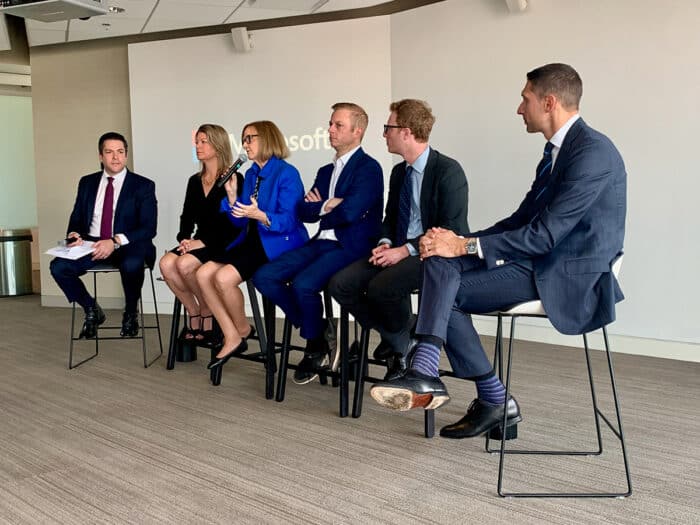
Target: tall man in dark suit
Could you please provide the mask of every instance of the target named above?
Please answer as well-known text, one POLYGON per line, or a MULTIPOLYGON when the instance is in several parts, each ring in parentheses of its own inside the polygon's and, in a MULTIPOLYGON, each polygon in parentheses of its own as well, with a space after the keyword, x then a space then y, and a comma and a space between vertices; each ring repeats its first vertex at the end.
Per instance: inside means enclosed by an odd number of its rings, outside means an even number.
POLYGON ((382 336, 382 342, 375 352, 375 358, 387 360, 388 368, 386 379, 396 378, 406 370, 406 360, 410 345, 410 331, 412 327, 411 292, 420 286, 421 270, 418 240, 431 227, 447 228, 461 234, 468 232, 467 214, 468 186, 466 177, 459 163, 429 146, 428 141, 435 119, 427 102, 413 99, 405 99, 391 104, 389 117, 383 131, 389 152, 400 155, 404 160, 393 168, 390 180, 389 194, 382 229, 382 236, 369 259, 358 261, 335 275, 330 284, 331 295, 342 305, 364 326, 376 328, 382 336))
POLYGON ((411 367, 405 375, 393 382, 375 385, 370 393, 382 405, 401 410, 417 407, 436 408, 450 399, 438 375, 439 353, 443 343, 456 376, 476 381, 477 396, 461 420, 440 430, 443 437, 462 438, 480 435, 501 424, 505 409, 510 427, 521 420, 520 410, 514 398, 506 400, 504 386, 496 376, 468 314, 489 312, 525 301, 540 299, 554 327, 564 334, 580 334, 594 330, 614 320, 615 306, 624 297, 610 268, 623 248, 626 207, 626 171, 619 152, 607 137, 589 127, 577 114, 583 85, 577 72, 566 64, 549 64, 529 72, 518 111, 530 133, 542 133, 548 141, 533 184, 516 211, 493 226, 464 238, 444 229, 433 229, 420 240, 420 249, 424 262, 424 277, 417 330, 421 337, 411 367))
POLYGON ((82 245, 85 240, 94 241, 94 252, 77 260, 58 258, 52 260, 50 267, 52 275, 70 302, 78 302, 85 310, 85 318, 80 337, 95 338, 97 326, 105 322, 105 314, 95 300, 88 292, 80 277, 98 263, 109 262, 119 267, 125 298, 125 308, 123 316, 121 334, 123 338, 137 335, 139 329, 137 311, 137 306, 144 278, 144 264, 153 265, 155 258, 155 248, 151 240, 156 236, 157 208, 154 182, 130 171, 126 167, 128 148, 127 140, 120 133, 108 132, 101 136, 98 143, 99 158, 104 170, 81 178, 75 203, 69 221, 67 238, 73 241, 67 246, 82 245))
MULTIPOLYGON (((362 150, 360 145, 368 124, 367 113, 359 106, 352 103, 337 103, 332 106, 333 111, 329 124, 329 140, 336 153, 333 162, 320 168, 311 189, 297 207, 297 212, 304 222, 319 223, 319 230, 316 236, 303 246, 285 253, 278 258, 260 268, 254 277, 255 286, 284 311, 291 322, 300 328, 300 336, 307 340, 304 357, 295 371, 294 381, 299 384, 307 383, 318 377, 318 370, 329 363, 330 349, 324 335, 327 325, 323 318, 323 308, 320 293, 334 274, 343 267, 367 255, 379 236, 383 203, 383 178, 380 164, 362 150)), ((332 359, 331 368, 336 369, 338 360, 336 351, 332 359)))

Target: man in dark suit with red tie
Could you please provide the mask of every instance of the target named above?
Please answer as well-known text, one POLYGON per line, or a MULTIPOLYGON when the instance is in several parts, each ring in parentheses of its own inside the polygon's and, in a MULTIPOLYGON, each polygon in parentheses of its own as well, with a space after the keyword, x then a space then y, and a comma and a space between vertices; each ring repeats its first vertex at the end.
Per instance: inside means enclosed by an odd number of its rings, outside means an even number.
POLYGON ((624 298, 612 269, 613 262, 622 252, 625 227, 626 203, 626 173, 623 159, 610 139, 588 126, 578 114, 583 82, 577 72, 567 64, 549 64, 529 71, 517 112, 523 119, 528 133, 543 133, 547 143, 530 190, 514 213, 487 229, 461 237, 445 229, 433 229, 420 240, 420 251, 424 266, 421 301, 416 332, 420 339, 410 370, 396 381, 373 385, 370 395, 382 405, 401 410, 419 407, 436 408, 450 399, 438 372, 440 351, 443 343, 455 375, 476 382, 477 396, 462 419, 441 429, 441 437, 466 438, 480 435, 501 424, 506 411, 507 426, 516 425, 522 418, 515 398, 506 399, 504 386, 495 374, 472 323, 470 314, 486 313, 531 300, 541 300, 551 322, 558 331, 570 335, 587 333, 612 322, 615 317, 615 304, 624 298))
POLYGON ((105 262, 113 264, 119 268, 125 297, 125 308, 122 321, 121 337, 132 337, 138 334, 138 303, 144 278, 144 264, 152 266, 155 259, 155 247, 151 241, 156 236, 157 208, 154 182, 130 171, 126 167, 128 148, 127 140, 120 133, 108 132, 101 136, 98 143, 99 157, 103 170, 81 178, 76 199, 67 229, 68 247, 81 245, 86 241, 94 241, 93 253, 76 260, 57 258, 52 261, 50 266, 51 274, 70 302, 78 302, 86 312, 80 338, 95 338, 97 327, 105 321, 105 315, 95 298, 91 297, 80 277, 96 264, 105 262))

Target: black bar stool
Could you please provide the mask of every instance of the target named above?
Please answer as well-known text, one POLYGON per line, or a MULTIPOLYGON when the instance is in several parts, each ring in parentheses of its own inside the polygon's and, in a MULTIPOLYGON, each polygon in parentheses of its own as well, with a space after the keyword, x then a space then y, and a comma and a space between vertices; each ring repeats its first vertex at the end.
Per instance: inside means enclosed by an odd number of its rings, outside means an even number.
MULTIPOLYGON (((100 336, 100 331, 105 330, 120 330, 122 326, 98 326, 94 340, 95 344, 95 349, 94 353, 76 363, 73 362, 73 358, 74 342, 81 339, 75 335, 76 302, 72 303, 71 329, 68 368, 73 369, 92 359, 98 355, 99 351, 99 342, 102 340, 126 340, 141 339, 144 368, 147 368, 163 355, 163 350, 158 311, 152 269, 146 265, 144 269, 148 270, 154 306, 156 323, 155 325, 146 325, 144 320, 143 303, 142 296, 139 300, 140 306, 140 326, 139 335, 132 337, 124 338, 120 336, 100 336), (157 330, 160 351, 158 355, 150 361, 148 361, 146 344, 146 331, 151 329, 157 330)), ((97 291, 97 275, 110 273, 119 272, 119 268, 109 264, 97 264, 86 272, 92 275, 93 283, 93 291, 96 301, 98 296, 97 291)))
MULTIPOLYGON (((290 368, 295 370, 298 366, 289 364, 289 354, 291 350, 295 350, 304 351, 303 347, 291 344, 292 323, 285 317, 283 328, 280 357, 279 371, 277 379, 277 386, 276 401, 281 402, 284 400, 286 388, 287 372, 290 368)), ((331 328, 337 336, 337 328, 333 319, 332 300, 330 295, 325 289, 323 293, 325 315, 331 324, 331 328)), ((338 373, 331 370, 332 362, 327 370, 320 371, 319 375, 319 379, 322 385, 326 385, 329 375, 332 379, 332 384, 334 387, 338 386, 338 373)), ((275 333, 275 324, 274 305, 272 305, 272 314, 269 320, 271 324, 270 333, 275 333)), ((277 347, 271 337, 268 341, 268 349, 277 347)), ((347 391, 344 391, 341 384, 341 396, 347 396, 347 391)), ((342 351, 338 347, 335 352, 342 351)))
MULTIPOLYGON (((235 358, 265 363, 266 369, 266 399, 271 399, 273 395, 271 387, 267 386, 274 384, 275 367, 269 367, 266 352, 267 345, 266 330, 261 314, 256 290, 251 281, 246 281, 247 289, 252 310, 256 334, 248 339, 259 341, 261 352, 234 356, 235 358)), ((197 359, 197 347, 209 348, 212 360, 219 349, 213 349, 208 346, 193 339, 184 343, 178 339, 182 305, 176 296, 174 302, 166 369, 170 370, 174 369, 176 360, 185 361, 193 361, 197 359), (187 348, 183 348, 186 344, 187 348)), ((214 386, 220 385, 222 377, 222 367, 218 367, 210 371, 210 380, 214 386)), ((219 329, 215 324, 214 329, 219 329)))
MULTIPOLYGON (((631 476, 627 453, 626 445, 609 341, 606 326, 602 330, 615 412, 615 418, 612 422, 601 410, 598 404, 592 370, 587 334, 583 334, 583 341, 592 405, 597 442, 595 450, 544 450, 506 449, 506 441, 509 436, 500 436, 500 449, 489 449, 489 435, 486 439, 486 450, 490 453, 499 453, 498 494, 502 497, 582 497, 586 498, 597 497, 623 498, 631 495, 632 491, 631 476), (601 432, 601 420, 605 423, 620 443, 626 479, 626 487, 625 491, 609 492, 509 492, 503 489, 503 478, 506 454, 515 454, 545 456, 600 456, 603 452, 603 444, 601 432)), ((520 304, 503 311, 490 313, 498 318, 495 361, 497 358, 499 375, 502 379, 503 319, 510 318, 511 323, 507 365, 505 375, 506 399, 510 393, 510 385, 515 336, 516 320, 521 317, 548 318, 540 300, 520 304)), ((622 257, 613 262, 612 271, 616 277, 621 267, 622 257)), ((504 412, 503 428, 506 428, 506 416, 504 412)))

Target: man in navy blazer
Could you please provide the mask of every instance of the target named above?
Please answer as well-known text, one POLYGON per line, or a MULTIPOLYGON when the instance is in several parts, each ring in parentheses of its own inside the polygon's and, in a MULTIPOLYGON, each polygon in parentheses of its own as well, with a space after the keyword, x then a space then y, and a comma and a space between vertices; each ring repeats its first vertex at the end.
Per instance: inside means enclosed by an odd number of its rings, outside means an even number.
POLYGON ((152 241, 156 234, 157 208, 154 182, 130 171, 125 167, 129 148, 126 140, 120 133, 108 132, 101 136, 98 142, 99 158, 104 170, 81 178, 76 199, 67 230, 68 246, 82 245, 86 241, 94 241, 94 252, 77 260, 58 258, 52 260, 50 267, 52 275, 70 302, 78 302, 85 310, 85 318, 80 337, 95 338, 97 326, 105 322, 105 314, 95 300, 88 292, 80 277, 98 263, 107 262, 119 267, 125 298, 125 305, 121 334, 123 338, 137 335, 139 329, 137 307, 144 278, 144 263, 152 267, 155 259, 155 248, 152 241))
MULTIPOLYGON (((294 375, 294 381, 299 384, 307 383, 318 377, 318 370, 329 363, 331 350, 324 336, 327 326, 323 316, 323 307, 320 293, 334 274, 352 262, 367 256, 380 234, 383 203, 383 175, 379 163, 363 151, 360 145, 368 124, 367 113, 359 106, 352 103, 337 103, 332 106, 333 111, 329 124, 329 140, 336 153, 333 163, 320 167, 311 189, 296 209, 303 222, 319 224, 318 234, 303 246, 287 252, 258 270, 254 277, 254 284, 262 293, 282 309, 294 326, 300 327, 300 336, 307 340, 305 354, 294 375)), ((331 367, 336 369, 338 351, 332 357, 331 367)))
POLYGON ((566 64, 549 64, 529 72, 518 111, 530 133, 542 133, 548 141, 530 190, 514 214, 490 227, 464 239, 445 229, 434 229, 421 239, 420 249, 424 262, 424 278, 417 330, 420 339, 411 369, 397 381, 374 386, 370 393, 379 403, 392 408, 437 407, 449 400, 446 388, 437 376, 440 349, 443 343, 456 376, 476 381, 477 396, 461 420, 440 430, 443 437, 462 438, 480 435, 500 424, 506 410, 508 425, 514 425, 522 419, 515 398, 505 400, 505 388, 496 375, 482 347, 469 315, 498 310, 520 302, 540 299, 554 327, 564 334, 583 334, 614 321, 616 303, 624 298, 611 268, 615 259, 622 253, 626 210, 626 171, 619 152, 607 137, 589 127, 577 114, 583 85, 577 72, 566 64))

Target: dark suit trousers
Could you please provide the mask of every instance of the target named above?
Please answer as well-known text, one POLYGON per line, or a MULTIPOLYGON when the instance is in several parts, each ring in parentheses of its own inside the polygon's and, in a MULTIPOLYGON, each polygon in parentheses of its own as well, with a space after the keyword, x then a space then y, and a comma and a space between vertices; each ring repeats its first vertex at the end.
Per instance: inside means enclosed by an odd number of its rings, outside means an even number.
POLYGON ((254 284, 260 292, 283 310, 294 326, 300 327, 300 336, 305 339, 316 339, 322 335, 325 327, 323 316, 323 305, 320 293, 334 274, 358 258, 358 254, 342 248, 339 242, 335 241, 315 239, 296 249, 286 252, 274 260, 262 266, 253 277, 254 284))
POLYGON ((80 277, 97 264, 105 263, 112 264, 119 268, 125 299, 125 312, 137 312, 137 306, 144 280, 144 264, 146 257, 143 247, 135 243, 130 243, 115 251, 109 258, 99 261, 93 261, 90 255, 74 260, 56 258, 51 261, 50 270, 53 277, 66 296, 69 302, 76 302, 84 308, 94 305, 93 300, 80 277))
POLYGON ((409 256, 395 265, 386 268, 375 266, 363 258, 337 273, 331 280, 329 290, 336 301, 350 312, 361 325, 370 328, 377 328, 387 332, 395 333, 405 329, 409 322, 412 311, 410 294, 420 286, 421 274, 421 263, 418 256, 409 256))
POLYGON ((469 314, 485 313, 539 298, 534 281, 534 274, 527 264, 513 263, 492 269, 487 269, 485 262, 473 255, 454 258, 430 257, 423 261, 423 280, 416 334, 434 336, 444 340, 446 352, 455 375, 462 378, 477 378, 491 372, 492 366, 482 346, 469 314))

